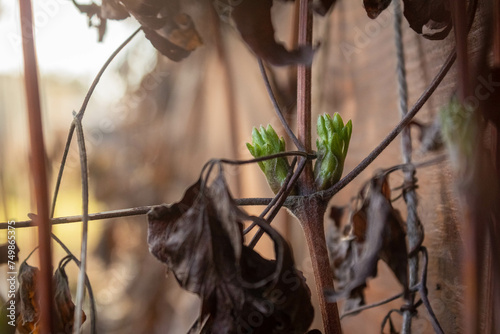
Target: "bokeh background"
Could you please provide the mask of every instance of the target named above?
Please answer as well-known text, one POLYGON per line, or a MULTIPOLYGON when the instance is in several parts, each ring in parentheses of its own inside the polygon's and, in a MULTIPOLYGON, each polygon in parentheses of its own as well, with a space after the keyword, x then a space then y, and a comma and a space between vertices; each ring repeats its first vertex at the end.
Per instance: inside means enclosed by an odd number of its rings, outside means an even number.
MULTIPOLYGON (((184 1, 185 10, 193 19, 205 44, 180 63, 173 62, 158 54, 141 33, 121 52, 104 75, 88 106, 83 123, 87 141, 91 191, 90 212, 94 212, 173 202, 180 199, 186 187, 196 180, 204 163, 212 157, 246 159, 251 157, 244 144, 250 140, 252 126, 271 124, 283 136, 284 132, 274 113, 254 57, 229 22, 217 23, 207 1, 184 1)), ((339 112, 345 121, 352 119, 353 132, 344 174, 358 164, 399 121, 392 7, 373 21, 367 17, 360 1, 341 0, 328 16, 315 19, 314 38, 320 45, 313 63, 313 120, 320 114, 339 112)), ((164 266, 149 254, 146 241, 147 222, 144 216, 90 222, 90 257, 88 271, 96 295, 99 333, 185 333, 197 317, 199 306, 197 297, 182 291, 164 266)), ((103 42, 97 43, 97 30, 88 27, 87 19, 67 0, 39 0, 34 2, 34 9, 46 150, 52 192, 73 111, 78 110, 93 78, 112 51, 139 26, 133 19, 108 23, 108 30, 103 42)), ((30 188, 27 121, 22 76, 22 54, 17 1, 0 1, 0 220, 24 220, 35 210, 30 188)), ((458 253, 460 238, 449 169, 446 163, 418 170, 419 215, 426 229, 426 243, 431 255, 429 294, 435 312, 448 334, 458 332, 457 306, 460 301, 458 253)), ((443 41, 427 41, 412 31, 404 20, 403 27, 410 106, 414 103, 437 72, 453 45, 453 34, 443 41)), ((81 214, 81 192, 77 146, 73 143, 63 179, 55 217, 81 214)), ((254 165, 225 170, 234 197, 268 197, 272 194, 258 168, 254 165)), ((298 268, 304 272, 315 296, 312 271, 302 231, 295 218, 283 211, 273 224, 292 244, 298 268)), ((377 169, 390 167, 401 162, 399 136, 360 176, 333 198, 331 204, 345 206, 377 169)), ((390 309, 401 307, 403 300, 396 301, 343 320, 344 333, 378 333, 383 318, 390 309)), ((295 101, 294 68, 269 68, 274 88, 290 122, 294 125, 295 101)), ((402 288, 384 263, 379 263, 379 276, 371 281, 367 290, 367 303, 374 302, 400 292, 402 288)), ((440 106, 448 101, 454 89, 455 73, 454 68, 416 118, 426 124, 434 122, 440 106)), ((272 11, 278 39, 291 47, 293 38, 293 5, 276 1, 272 11)), ((53 227, 54 231, 75 254, 79 254, 81 225, 76 223, 53 227)), ((17 229, 20 260, 24 259, 37 244, 36 228, 17 229)), ((413 324, 413 333, 432 333, 432 328, 423 309, 413 324)), ((415 161, 423 161, 441 154, 421 151, 419 140, 414 140, 415 161)), ((263 240, 257 249, 266 257, 273 257, 270 240, 263 240)), ((76 265, 68 268, 70 284, 76 286, 76 265)), ((66 254, 54 244, 54 264, 66 254)), ((402 175, 395 174, 391 179, 393 187, 402 184, 402 175)), ((6 299, 6 282, 0 280, 0 298, 6 299)), ((320 316, 317 311, 313 328, 321 328, 320 316)), ((262 208, 253 207, 247 210, 257 215, 262 208)), ((0 232, 0 244, 6 241, 6 233, 0 232)), ((32 257, 29 262, 36 266, 38 258, 32 257)), ((0 266, 0 277, 7 270, 0 266)), ((413 128, 414 139, 420 133, 413 128)))

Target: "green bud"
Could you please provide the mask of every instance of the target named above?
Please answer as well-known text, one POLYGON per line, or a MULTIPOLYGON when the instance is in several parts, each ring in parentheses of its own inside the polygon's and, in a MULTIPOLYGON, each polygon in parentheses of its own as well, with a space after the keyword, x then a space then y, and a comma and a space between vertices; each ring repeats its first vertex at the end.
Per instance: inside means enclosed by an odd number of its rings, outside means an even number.
MULTIPOLYGON (((283 137, 279 138, 274 129, 269 124, 265 129, 262 125, 258 131, 254 126, 252 133, 252 145, 248 143, 246 145, 253 157, 258 158, 263 157, 282 152, 285 152, 285 142, 283 137)), ((275 194, 279 191, 287 176, 290 167, 287 158, 283 157, 259 162, 258 164, 262 171, 263 171, 272 190, 275 194)))
POLYGON ((344 125, 342 118, 338 113, 334 113, 333 119, 329 114, 325 114, 319 116, 317 124, 317 130, 318 138, 316 142, 318 156, 314 168, 315 181, 319 189, 327 189, 340 180, 343 171, 344 163, 347 153, 352 132, 352 123, 350 120, 344 125))

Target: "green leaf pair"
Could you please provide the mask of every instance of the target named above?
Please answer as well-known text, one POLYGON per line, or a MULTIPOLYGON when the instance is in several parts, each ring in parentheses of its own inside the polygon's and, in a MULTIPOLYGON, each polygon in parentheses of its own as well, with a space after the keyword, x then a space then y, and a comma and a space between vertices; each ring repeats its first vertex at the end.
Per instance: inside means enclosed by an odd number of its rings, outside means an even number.
MULTIPOLYGON (((252 131, 252 145, 247 142, 247 147, 253 157, 258 158, 267 156, 278 153, 285 152, 285 141, 283 137, 279 138, 274 129, 269 124, 266 129, 261 126, 259 130, 254 127, 252 131)), ((268 183, 275 194, 279 191, 285 180, 290 168, 288 160, 284 157, 263 161, 257 163, 266 176, 268 183)))
POLYGON ((344 126, 342 118, 338 113, 334 113, 333 119, 329 114, 324 114, 319 116, 317 124, 317 130, 318 138, 316 142, 317 150, 317 159, 314 168, 315 183, 321 191, 330 187, 340 180, 343 171, 344 163, 347 153, 352 132, 352 123, 350 119, 344 126))

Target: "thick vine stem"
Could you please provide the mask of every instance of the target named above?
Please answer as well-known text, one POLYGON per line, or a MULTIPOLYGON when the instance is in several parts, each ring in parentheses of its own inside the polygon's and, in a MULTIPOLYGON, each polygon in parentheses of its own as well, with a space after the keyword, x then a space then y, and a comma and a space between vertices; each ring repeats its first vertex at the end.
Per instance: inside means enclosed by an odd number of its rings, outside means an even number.
MULTIPOLYGON (((307 203, 300 201, 292 210, 301 223, 303 229, 310 254, 324 328, 325 334, 340 334, 341 330, 339 314, 336 303, 327 303, 323 291, 327 288, 333 289, 333 274, 330 267, 324 232, 324 214, 327 208, 328 199, 310 198, 307 203)), ((299 65, 297 69, 297 120, 298 140, 307 152, 311 152, 311 130, 312 126, 311 115, 311 66, 299 65)), ((301 0, 297 3, 299 7, 298 38, 298 45, 312 45, 312 25, 311 0, 301 0)), ((302 173, 299 185, 299 191, 301 195, 308 195, 315 192, 316 188, 311 163, 309 162, 302 173)))
POLYGON ((292 213, 298 218, 301 223, 306 239, 311 260, 315 281, 316 288, 324 327, 324 334, 338 334, 342 333, 337 303, 328 303, 323 292, 325 288, 333 288, 333 273, 330 267, 324 230, 324 214, 328 205, 328 201, 321 200, 317 197, 311 197, 299 203, 291 208, 292 213))
MULTIPOLYGON (((298 139, 306 152, 311 153, 311 66, 299 65, 297 68, 297 125, 298 139)), ((310 0, 301 0, 299 3, 299 22, 298 45, 312 45, 312 15, 310 11, 310 0)), ((309 194, 315 191, 314 178, 312 168, 312 163, 308 162, 301 176, 301 181, 299 185, 301 194, 309 194)))

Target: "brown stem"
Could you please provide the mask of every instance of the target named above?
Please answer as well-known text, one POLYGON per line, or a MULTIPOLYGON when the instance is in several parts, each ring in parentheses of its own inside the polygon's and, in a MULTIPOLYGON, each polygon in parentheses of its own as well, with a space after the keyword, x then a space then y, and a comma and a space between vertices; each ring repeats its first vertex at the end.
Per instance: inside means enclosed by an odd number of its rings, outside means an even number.
MULTIPOLYGON (((333 274, 330 268, 324 232, 324 215, 328 202, 315 197, 306 202, 301 202, 292 210, 301 222, 310 254, 324 328, 325 334, 337 334, 341 333, 340 319, 336 303, 327 303, 323 291, 327 288, 333 288, 333 274)), ((306 152, 311 152, 311 67, 300 64, 297 69, 297 126, 299 142, 303 145, 306 152)), ((310 0, 299 0, 298 45, 312 45, 312 15, 310 11, 310 0)), ((311 162, 308 162, 301 176, 299 187, 302 196, 315 192, 315 185, 311 162)))
MULTIPOLYGON (((297 129, 299 142, 301 142, 307 152, 311 152, 311 66, 299 65, 297 69, 297 129)), ((312 45, 312 15, 309 10, 310 6, 310 0, 300 0, 299 5, 299 20, 298 45, 312 45)), ((300 188, 302 194, 311 194, 314 190, 314 180, 312 170, 312 163, 308 162, 301 176, 300 188)))
POLYGON ((47 176, 47 171, 45 161, 45 153, 38 82, 38 73, 35 52, 32 9, 30 0, 20 0, 20 7, 21 29, 22 34, 24 57, 24 65, 26 96, 28 112, 32 168, 32 175, 33 175, 38 216, 37 222, 38 228, 38 234, 40 266, 40 275, 37 284, 37 292, 40 299, 40 310, 43 310, 40 315, 40 333, 53 333, 52 314, 52 278, 51 233, 51 226, 49 218, 49 206, 47 176))
MULTIPOLYGON (((465 193, 463 190, 461 196, 464 203, 468 203, 464 207, 464 219, 463 224, 464 238, 463 261, 462 277, 464 286, 464 296, 462 314, 463 318, 464 333, 480 333, 480 287, 481 269, 478 265, 480 261, 480 243, 478 242, 480 238, 479 230, 483 221, 476 219, 480 216, 477 212, 477 198, 471 194, 474 190, 468 190, 465 193)), ((462 0, 453 2, 452 7, 452 14, 454 25, 457 55, 457 63, 458 95, 459 99, 462 104, 468 96, 472 96, 471 91, 468 55, 467 28, 463 23, 466 19, 466 2, 462 0)), ((472 158, 477 159, 479 155, 477 155, 472 158)))
POLYGON ((291 210, 300 221, 303 228, 311 259, 320 309, 323 321, 324 329, 324 334, 341 334, 341 327, 337 303, 328 303, 323 292, 326 288, 330 289, 333 288, 333 273, 330 267, 324 231, 324 215, 328 203, 317 198, 310 198, 307 202, 303 202, 291 210))

